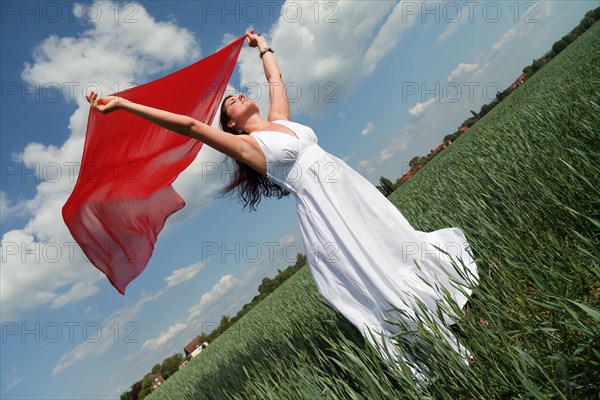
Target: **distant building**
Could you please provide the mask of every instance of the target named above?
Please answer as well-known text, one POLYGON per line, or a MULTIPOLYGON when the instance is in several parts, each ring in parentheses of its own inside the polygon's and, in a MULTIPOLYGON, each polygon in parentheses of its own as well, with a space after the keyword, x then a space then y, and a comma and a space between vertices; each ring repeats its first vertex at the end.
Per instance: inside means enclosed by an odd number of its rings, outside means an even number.
POLYGON ((434 149, 431 154, 434 155, 443 150, 447 148, 452 142, 448 140, 446 141, 445 141, 434 149))
POLYGON ((194 357, 201 353, 203 349, 207 347, 208 346, 208 342, 203 342, 201 345, 198 337, 196 337, 184 347, 184 351, 186 356, 190 355, 194 357))
POLYGON ((461 127, 459 130, 459 132, 463 133, 468 131, 469 129, 469 127, 461 127))
POLYGON ((163 383, 165 382, 165 379, 159 374, 151 374, 149 375, 154 377, 154 379, 152 382, 150 387, 151 391, 155 390, 158 387, 163 383))
POLYGON ((515 89, 523 83, 525 79, 526 75, 525 73, 521 75, 510 87, 513 91, 515 89))

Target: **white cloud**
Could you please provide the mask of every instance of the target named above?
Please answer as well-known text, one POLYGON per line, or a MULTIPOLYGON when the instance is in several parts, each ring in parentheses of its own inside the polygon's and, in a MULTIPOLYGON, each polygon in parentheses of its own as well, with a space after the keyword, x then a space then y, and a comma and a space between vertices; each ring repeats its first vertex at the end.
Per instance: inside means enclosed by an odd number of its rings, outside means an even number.
MULTIPOLYGON (((296 241, 297 237, 292 234, 281 237, 277 242, 279 245, 270 247, 270 251, 261 252, 258 260, 254 261, 252 266, 245 270, 240 276, 236 278, 229 274, 221 277, 219 281, 208 291, 202 295, 197 303, 189 308, 187 316, 184 323, 190 331, 197 327, 198 317, 203 313, 210 311, 212 307, 219 303, 219 300, 230 292, 233 288, 242 287, 248 283, 260 270, 259 265, 266 264, 272 267, 274 260, 282 257, 287 261, 295 259, 296 251, 302 251, 298 246, 286 246, 296 241), (285 249, 285 252, 277 253, 272 252, 272 249, 285 249)), ((154 295, 154 299, 163 294, 175 286, 191 279, 205 266, 206 262, 197 262, 188 267, 183 268, 176 270, 169 276, 165 278, 167 286, 159 291, 154 295)), ((256 292, 256 286, 250 289, 256 292)))
POLYGON ((447 80, 449 82, 453 80, 464 72, 470 72, 477 69, 479 66, 479 64, 475 64, 459 63, 459 64, 451 73, 448 77, 447 80))
POLYGON ((361 160, 358 165, 357 169, 367 174, 371 174, 374 170, 374 167, 370 161, 366 160, 361 160))
POLYGON ((167 331, 163 332, 156 338, 151 339, 144 342, 142 346, 142 351, 156 351, 159 349, 170 340, 179 333, 183 331, 188 325, 181 323, 177 323, 170 326, 167 331))
MULTIPOLYGON (((464 115, 472 106, 473 100, 469 100, 470 96, 466 95, 468 88, 463 88, 463 101, 453 103, 447 102, 445 98, 434 98, 417 104, 409 110, 412 119, 404 125, 400 134, 396 137, 372 160, 361 160, 357 169, 370 175, 387 160, 391 159, 396 154, 405 151, 411 141, 420 146, 427 137, 432 137, 432 133, 441 134, 443 128, 440 122, 448 118, 434 117, 430 111, 432 106, 438 102, 448 104, 449 108, 445 111, 440 107, 436 112, 448 112, 448 116, 453 118, 457 115, 464 115)), ((504 51, 512 51, 510 46, 518 38, 525 36, 537 25, 535 19, 542 21, 552 14, 553 2, 539 0, 534 4, 528 5, 529 10, 522 10, 519 22, 510 27, 500 40, 496 40, 496 51, 490 50, 481 51, 472 63, 460 63, 448 76, 448 82, 462 76, 464 81, 481 82, 485 73, 492 71, 501 71, 503 66, 494 61, 495 56, 504 63, 509 58, 500 53, 504 51)), ((452 22, 438 38, 436 43, 441 43, 457 31, 468 18, 468 14, 464 11, 461 18, 465 21, 452 22)), ((436 142, 431 141, 431 143, 437 145, 440 139, 436 137, 436 142)), ((422 2, 421 7, 427 7, 426 2, 422 2)), ((478 97, 474 102, 479 102, 478 97)))
MULTIPOLYGON (((87 340, 62 355, 57 362, 53 369, 53 375, 57 375, 76 363, 102 355, 113 346, 119 343, 112 334, 101 334, 98 340, 87 340)), ((148 302, 155 300, 167 292, 163 288, 153 295, 143 295, 134 305, 127 305, 112 313, 101 325, 100 332, 115 332, 115 326, 124 331, 131 332, 130 328, 139 329, 136 325, 131 325, 134 317, 141 311, 148 302)))
POLYGON ((165 280, 167 283, 167 289, 171 288, 185 282, 190 280, 197 275, 206 263, 204 262, 198 262, 187 267, 181 268, 173 271, 171 275, 165 278, 165 280))
POLYGON ((420 116, 429 108, 435 103, 438 101, 435 97, 424 102, 416 104, 413 108, 409 109, 409 114, 413 117, 418 117, 420 116))
POLYGON ((8 372, 5 370, 3 375, 1 379, 4 387, 3 392, 6 393, 19 384, 25 379, 23 376, 17 376, 17 367, 15 366, 8 372))
POLYGON ((492 44, 492 49, 493 51, 497 51, 504 47, 509 41, 517 36, 517 30, 516 28, 512 28, 505 32, 505 33, 500 40, 493 45, 492 44))
MULTIPOLYGON (((160 350, 177 335, 188 336, 198 334, 199 324, 207 321, 206 315, 202 315, 201 321, 198 317, 210 307, 220 303, 220 300, 236 287, 236 297, 242 298, 242 292, 244 287, 249 287, 248 284, 260 269, 256 265, 247 269, 239 278, 235 278, 231 275, 224 275, 220 279, 209 291, 203 294, 197 304, 196 304, 189 309, 185 320, 181 320, 170 326, 156 337, 145 341, 143 345, 137 351, 126 356, 122 361, 129 362, 144 354, 145 358, 149 358, 154 353, 160 350)), ((151 298, 154 300, 163 293, 165 289, 164 288, 151 298)), ((283 240, 294 240, 294 235, 284 238, 283 240)), ((251 287, 250 290, 256 291, 256 287, 251 287)), ((229 308, 235 307, 236 304, 232 304, 229 308)), ((281 241, 282 244, 287 242, 281 241)), ((169 287, 167 284, 167 291, 169 287)))
POLYGON ((469 10, 469 6, 465 6, 461 9, 457 7, 458 3, 452 2, 448 2, 444 12, 444 20, 447 20, 448 24, 445 30, 440 34, 436 40, 436 45, 437 45, 443 42, 451 36, 458 31, 459 28, 463 25, 469 20, 471 11, 469 10), (451 13, 456 9, 457 11, 456 15, 451 13))
POLYGON ((294 234, 285 236, 279 240, 279 243, 283 245, 290 244, 288 243, 293 243, 296 238, 294 234))
POLYGON ((17 204, 13 204, 8 197, 4 191, 0 191, 0 222, 4 222, 8 219, 13 216, 25 216, 25 211, 24 209, 25 205, 23 201, 18 202, 17 204))
MULTIPOLYGON (((220 300, 235 288, 241 290, 248 285, 259 270, 256 264, 246 270, 237 279, 230 274, 222 276, 212 288, 202 295, 197 303, 188 309, 186 318, 177 322, 162 332, 155 338, 147 339, 137 352, 128 354, 123 361, 131 361, 143 353, 146 359, 151 357, 154 352, 158 351, 171 339, 179 334, 191 334, 197 331, 199 322, 199 315, 205 321, 205 315, 200 315, 216 305, 220 304, 220 300)), ((137 302, 132 305, 127 305, 109 315, 102 324, 101 332, 113 332, 115 326, 122 327, 134 320, 135 316, 139 314, 146 305, 157 300, 169 292, 178 285, 193 278, 203 267, 205 263, 200 261, 187 267, 175 270, 165 279, 166 285, 153 294, 142 294, 137 302)), ((111 335, 103 335, 98 342, 83 342, 61 356, 53 369, 53 374, 56 375, 62 372, 67 368, 83 360, 100 356, 117 343, 111 335)), ((293 242, 297 238, 293 235, 287 235, 280 239, 279 243, 284 244, 293 242)), ((249 289, 256 292, 256 286, 249 289)))
MULTIPOLYGON (((55 309, 60 308, 67 304, 75 302, 91 296, 97 293, 99 290, 98 286, 94 285, 92 281, 84 281, 76 283, 65 293, 58 296, 53 299, 50 308, 55 309)), ((101 277, 98 277, 95 281, 99 281, 101 277)))
POLYGON ((492 65, 491 61, 487 61, 483 66, 476 71, 470 76, 469 81, 474 82, 480 79, 480 78, 490 67, 492 65))
POLYGON ((394 155, 407 149, 410 142, 410 136, 404 133, 397 136, 399 137, 394 138, 391 144, 385 148, 380 152, 381 161, 384 161, 390 158, 394 155))
POLYGON ((553 12, 553 8, 552 1, 546 1, 540 0, 535 3, 528 4, 524 6, 519 15, 519 21, 504 33, 500 40, 492 45, 492 51, 497 52, 504 48, 506 45, 520 37, 524 36, 526 32, 532 29, 542 19, 538 18, 542 16, 545 19, 549 18, 553 12))
POLYGON ((222 38, 221 42, 218 48, 218 50, 226 46, 238 38, 240 36, 237 36, 231 33, 225 33, 222 38))
POLYGON ((214 302, 228 292, 235 286, 239 283, 230 273, 221 277, 218 283, 214 285, 212 289, 206 293, 203 294, 197 304, 191 307, 188 311, 188 321, 192 319, 200 314, 205 311, 206 307, 214 302))
MULTIPOLYGON (((324 113, 332 100, 340 100, 357 79, 373 71, 380 60, 388 54, 395 45, 402 32, 412 25, 415 16, 403 16, 400 4, 387 1, 346 1, 342 2, 328 2, 328 17, 331 24, 315 18, 315 8, 312 2, 293 2, 295 7, 303 17, 296 21, 292 21, 283 14, 267 33, 261 32, 274 50, 292 106, 292 119, 299 113, 314 115, 324 113)), ((264 85, 265 81, 263 68, 256 49, 245 46, 242 50, 239 59, 240 80, 242 87, 248 89, 248 97, 255 101, 265 117, 269 106, 269 97, 264 85)))
MULTIPOLYGON (((95 5, 106 11, 85 31, 75 37, 60 37, 52 34, 35 48, 32 63, 26 62, 21 78, 30 85, 52 83, 65 88, 65 98, 79 106, 69 120, 70 137, 60 145, 45 145, 30 142, 17 157, 27 168, 36 170, 41 181, 37 186, 35 196, 20 203, 29 219, 23 228, 6 232, 2 238, 3 265, 0 274, 1 320, 16 319, 21 311, 50 304, 53 309, 76 302, 97 292, 98 288, 93 284, 104 276, 84 259, 80 249, 75 244, 62 219, 61 209, 74 186, 78 168, 73 168, 81 159, 89 106, 83 97, 83 90, 91 83, 97 83, 104 93, 124 89, 127 83, 146 81, 151 74, 167 70, 177 65, 189 63, 199 57, 199 48, 191 31, 177 27, 174 22, 160 22, 149 16, 141 4, 136 9, 136 23, 115 22, 115 7, 119 7, 118 3, 102 2, 95 5), (44 176, 44 166, 51 164, 61 167, 59 178, 44 176)), ((2 211, 14 212, 15 207, 2 195, 2 211)), ((196 198, 206 202, 206 198, 201 195, 196 198)), ((81 12, 80 8, 74 7, 74 13, 81 12)), ((124 18, 128 13, 116 13, 124 18)))
MULTIPOLYGON (((126 19, 128 14, 123 10, 123 5, 104 1, 95 3, 95 8, 102 10, 96 19, 83 18, 94 26, 76 37, 60 37, 52 35, 40 43, 34 51, 34 64, 26 63, 22 76, 24 80, 30 83, 38 82, 42 84, 54 82, 60 85, 68 82, 80 84, 75 86, 79 95, 75 98, 83 105, 84 101, 81 91, 83 84, 97 82, 107 91, 115 91, 114 87, 125 88, 126 84, 145 79, 150 74, 154 74, 168 69, 186 60, 194 60, 200 55, 198 46, 192 33, 186 29, 177 27, 173 22, 163 22, 157 21, 147 13, 142 5, 136 4, 135 22, 126 19), (117 7, 122 8, 120 13, 113 12, 117 7), (118 16, 120 21, 114 21, 118 16)), ((73 10, 76 17, 80 18, 81 6, 75 6, 73 10)))
MULTIPOLYGON (((364 56, 364 63, 365 73, 370 74, 376 67, 378 62, 392 50, 395 46, 402 33, 413 25, 419 12, 411 12, 407 13, 406 2, 400 0, 396 5, 378 32, 376 37, 364 56)), ((412 3, 413 6, 422 6, 418 3, 412 3)), ((366 6, 371 2, 365 2, 366 6)))
POLYGON ((24 377, 20 376, 15 376, 8 380, 7 384, 6 385, 5 392, 7 392, 20 383, 24 380, 24 377))
POLYGON ((374 125, 372 122, 368 122, 364 129, 362 130, 361 135, 366 136, 372 133, 374 129, 375 126, 374 125))

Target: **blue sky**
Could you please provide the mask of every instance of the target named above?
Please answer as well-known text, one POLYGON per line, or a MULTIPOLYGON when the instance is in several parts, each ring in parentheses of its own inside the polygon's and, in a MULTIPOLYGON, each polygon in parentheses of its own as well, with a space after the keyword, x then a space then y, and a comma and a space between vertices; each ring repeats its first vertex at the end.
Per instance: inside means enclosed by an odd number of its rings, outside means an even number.
MULTIPOLYGON (((226 184, 222 155, 204 145, 196 161, 173 184, 188 205, 169 219, 146 269, 130 286, 122 297, 92 265, 84 260, 63 222, 59 211, 74 187, 81 155, 88 109, 83 97, 86 87, 97 82, 105 95, 131 82, 138 84, 153 80, 207 56, 253 27, 267 37, 274 50, 291 98, 292 119, 313 127, 323 148, 344 160, 376 185, 381 175, 394 179, 406 173, 407 163, 414 155, 425 155, 467 118, 517 78, 523 67, 549 50, 553 43, 577 25, 585 12, 598 6, 598 1, 430 2, 415 1, 331 2, 222 2, 162 1, 112 3, 28 2, 2 2, 1 49, 2 102, 0 123, 2 172, 0 197, 2 251, 0 298, 2 323, 0 397, 8 399, 83 399, 116 398, 165 357, 178 351, 198 333, 216 328, 222 315, 232 316, 258 293, 256 289, 261 280, 294 263, 296 252, 303 251, 293 198, 261 201, 257 214, 244 211, 234 199, 215 199, 215 191, 226 184), (206 173, 208 164, 220 168, 213 174, 206 173)), ((263 71, 256 49, 243 48, 228 91, 242 90, 266 111, 268 102, 263 71)))

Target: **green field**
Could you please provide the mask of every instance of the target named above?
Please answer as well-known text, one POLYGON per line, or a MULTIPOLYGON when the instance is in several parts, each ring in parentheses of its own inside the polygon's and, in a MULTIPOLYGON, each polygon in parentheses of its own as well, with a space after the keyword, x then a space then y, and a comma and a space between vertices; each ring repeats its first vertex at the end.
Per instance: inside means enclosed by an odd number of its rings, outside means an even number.
POLYGON ((409 372, 386 365, 352 325, 327 305, 317 291, 307 266, 299 271, 218 338, 212 344, 147 399, 427 399, 525 399, 598 399, 600 388, 600 27, 598 22, 515 91, 389 197, 417 230, 428 231, 457 225, 465 232, 480 268, 481 281, 467 307, 469 315, 452 329, 476 357, 477 364, 468 368, 433 338, 424 336, 430 357, 430 386, 416 386, 409 372), (480 317, 489 320, 492 330, 479 323, 480 317))

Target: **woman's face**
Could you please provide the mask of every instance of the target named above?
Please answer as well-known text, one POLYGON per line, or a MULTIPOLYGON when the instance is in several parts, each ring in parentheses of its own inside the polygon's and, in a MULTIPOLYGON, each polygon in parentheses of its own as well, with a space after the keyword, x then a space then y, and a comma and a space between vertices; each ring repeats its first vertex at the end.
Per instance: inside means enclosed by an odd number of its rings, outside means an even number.
POLYGON ((258 112, 258 108, 255 103, 248 99, 242 94, 237 94, 227 99, 225 103, 225 107, 227 114, 233 122, 245 121, 254 113, 258 112))

